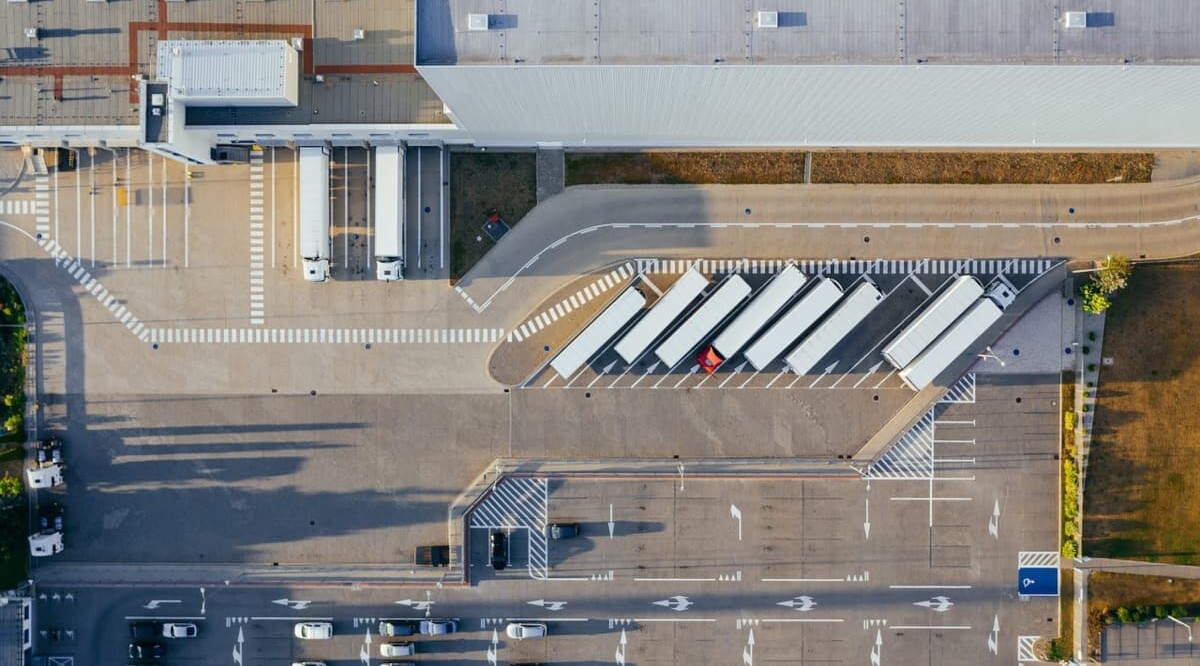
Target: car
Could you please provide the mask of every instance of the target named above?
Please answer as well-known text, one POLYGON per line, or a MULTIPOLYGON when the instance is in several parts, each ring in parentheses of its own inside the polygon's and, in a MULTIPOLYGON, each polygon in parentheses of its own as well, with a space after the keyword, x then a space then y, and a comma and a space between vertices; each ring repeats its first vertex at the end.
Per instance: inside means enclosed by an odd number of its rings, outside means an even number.
POLYGON ((510 638, 515 640, 538 639, 545 638, 547 634, 547 625, 539 623, 509 623, 506 628, 506 635, 510 638))
POLYGON ((549 525, 550 538, 555 540, 572 538, 578 536, 581 530, 579 523, 554 523, 549 525))
POLYGON ((129 644, 129 655, 130 659, 143 660, 157 660, 162 658, 164 652, 162 643, 143 641, 138 641, 129 644))
POLYGON ((458 622, 454 620, 446 619, 440 620, 424 620, 420 622, 420 634, 430 636, 449 634, 455 633, 458 628, 458 622))
POLYGON ((384 657, 409 656, 415 654, 415 645, 410 642, 400 642, 398 643, 382 643, 380 646, 380 655, 384 657))
POLYGON ((384 620, 379 623, 378 632, 379 636, 409 636, 414 634, 419 626, 418 622, 410 620, 384 620))
POLYGON ((325 640, 333 637, 333 627, 331 623, 327 622, 304 622, 298 623, 294 626, 294 635, 298 638, 306 640, 325 640))
POLYGON ((129 624, 130 634, 130 640, 134 642, 144 641, 149 642, 161 635, 161 623, 150 621, 136 621, 129 624))
POLYGON ((162 626, 162 636, 169 638, 195 638, 198 634, 198 628, 196 624, 192 623, 167 623, 162 626))
POLYGON ((498 571, 506 568, 508 562, 507 535, 503 532, 497 531, 491 533, 490 541, 491 543, 491 563, 493 568, 498 571))

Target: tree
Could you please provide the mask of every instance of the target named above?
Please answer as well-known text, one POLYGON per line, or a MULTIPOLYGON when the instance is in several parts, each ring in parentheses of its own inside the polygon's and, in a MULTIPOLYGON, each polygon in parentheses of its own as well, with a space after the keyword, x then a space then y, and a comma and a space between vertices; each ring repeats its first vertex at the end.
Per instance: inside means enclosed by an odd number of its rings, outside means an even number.
POLYGON ((1104 291, 1094 282, 1089 282, 1081 286, 1080 291, 1082 309, 1086 312, 1092 314, 1100 314, 1107 310, 1111 305, 1111 301, 1104 291))
POLYGON ((1091 274, 1092 281, 1103 295, 1111 294, 1125 287, 1132 270, 1132 264, 1128 257, 1119 254, 1107 255, 1098 269, 1091 274))

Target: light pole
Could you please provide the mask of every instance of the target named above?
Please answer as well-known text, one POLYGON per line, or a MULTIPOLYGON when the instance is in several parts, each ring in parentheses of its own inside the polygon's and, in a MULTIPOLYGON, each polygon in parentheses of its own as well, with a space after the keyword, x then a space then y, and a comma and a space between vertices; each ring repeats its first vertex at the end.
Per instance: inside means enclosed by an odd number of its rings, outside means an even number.
POLYGON ((1182 626, 1187 630, 1189 643, 1193 642, 1193 637, 1192 630, 1190 624, 1184 622, 1170 615, 1165 616, 1170 620, 1182 626))
POLYGON ((1002 367, 1006 367, 1006 363, 997 355, 994 352, 990 346, 985 347, 985 352, 976 355, 981 359, 992 359, 999 363, 1002 367))

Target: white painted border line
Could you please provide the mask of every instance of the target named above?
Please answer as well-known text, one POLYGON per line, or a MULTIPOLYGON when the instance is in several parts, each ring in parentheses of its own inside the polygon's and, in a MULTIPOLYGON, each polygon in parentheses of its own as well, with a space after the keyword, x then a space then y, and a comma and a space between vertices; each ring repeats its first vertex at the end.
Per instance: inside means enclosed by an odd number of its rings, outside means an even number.
POLYGON ((332 617, 314 617, 298 616, 294 617, 280 616, 252 616, 250 620, 273 621, 326 621, 331 622, 335 619, 332 617))
POLYGON ((634 582, 716 582, 717 578, 634 578, 634 582))
MULTIPOLYGON (((888 498, 892 501, 920 501, 924 502, 931 501, 973 501, 974 498, 962 497, 927 497, 894 497, 888 498)), ((940 478, 939 478, 936 480, 945 480, 940 478)))
POLYGON ((569 618, 552 616, 550 617, 529 617, 505 618, 505 621, 512 622, 587 622, 592 620, 589 618, 569 618))
POLYGON ((973 628, 969 625, 892 625, 887 627, 889 630, 970 630, 973 628))
POLYGON ((681 623, 712 622, 716 622, 716 618, 632 618, 632 622, 643 623, 649 623, 653 622, 670 623, 678 622, 681 623))
POLYGON ((841 618, 765 618, 758 621, 765 623, 772 622, 777 623, 841 623, 846 621, 841 618))
POLYGON ((127 621, 151 620, 160 621, 176 620, 203 621, 210 619, 204 616, 126 616, 123 618, 127 621))
POLYGON ((843 578, 762 578, 759 582, 800 582, 809 583, 832 582, 848 582, 843 578))
POLYGON ((972 589, 972 586, 968 585, 889 585, 889 589, 972 589))

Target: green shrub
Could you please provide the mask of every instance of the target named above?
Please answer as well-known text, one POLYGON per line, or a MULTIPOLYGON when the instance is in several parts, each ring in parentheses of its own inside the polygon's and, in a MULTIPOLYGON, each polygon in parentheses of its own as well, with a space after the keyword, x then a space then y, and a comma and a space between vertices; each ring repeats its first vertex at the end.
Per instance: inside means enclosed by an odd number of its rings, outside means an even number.
POLYGON ((1095 331, 1089 331, 1087 335, 1088 340, 1094 342, 1097 340, 1097 335, 1095 331))
POLYGON ((1072 431, 1075 429, 1076 421, 1076 415, 1074 411, 1065 411, 1063 425, 1065 431, 1072 431))
POLYGON ((1079 290, 1081 299, 1081 306, 1084 311, 1091 314, 1100 314, 1106 311, 1111 305, 1111 301, 1102 289, 1094 283, 1091 282, 1083 284, 1079 290))
POLYGON ((1125 624, 1130 624, 1134 622, 1133 618, 1133 614, 1127 607, 1121 607, 1117 609, 1116 616, 1119 621, 1125 624))
POLYGON ((1089 363, 1087 366, 1087 371, 1090 373, 1095 373, 1097 368, 1096 364, 1094 363, 1089 363))
POLYGON ((1168 609, 1164 606, 1158 606, 1154 607, 1153 611, 1155 617, 1161 619, 1165 618, 1169 614, 1168 609))
POLYGON ((1069 558, 1074 558, 1078 556, 1078 545, 1073 541, 1065 541, 1062 546, 1061 553, 1062 557, 1069 558))
POLYGON ((1085 345, 1081 347, 1082 353, 1085 355, 1090 355, 1091 351, 1091 347, 1089 346, 1085 345))
POLYGON ((1089 405, 1085 404, 1083 405, 1082 406, 1081 411, 1086 413, 1090 411, 1090 409, 1089 405))
POLYGON ((1183 606, 1176 606, 1171 609, 1170 615, 1180 619, 1184 619, 1188 617, 1188 613, 1187 609, 1183 606))
POLYGON ((1063 641, 1059 638, 1051 641, 1048 646, 1046 655, 1048 660, 1055 662, 1060 662, 1069 658, 1069 650, 1063 645, 1063 641))

